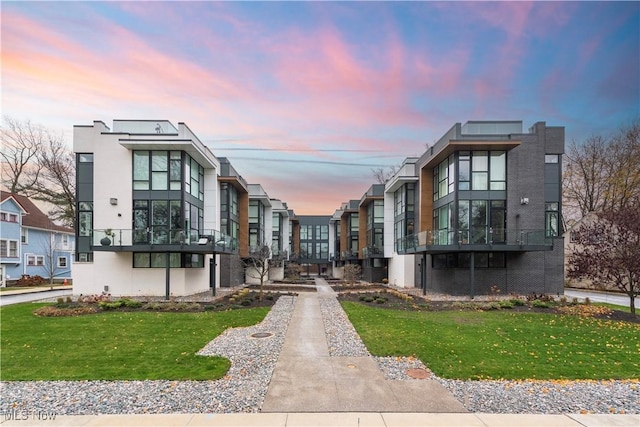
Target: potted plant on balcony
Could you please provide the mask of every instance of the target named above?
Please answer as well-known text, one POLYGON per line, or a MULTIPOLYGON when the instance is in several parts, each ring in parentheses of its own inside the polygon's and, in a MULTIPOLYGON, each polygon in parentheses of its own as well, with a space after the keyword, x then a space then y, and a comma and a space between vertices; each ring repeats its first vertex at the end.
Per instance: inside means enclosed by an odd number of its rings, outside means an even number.
POLYGON ((112 238, 114 234, 111 228, 105 228, 104 231, 105 237, 102 238, 100 242, 103 246, 107 246, 111 244, 111 236, 112 238))

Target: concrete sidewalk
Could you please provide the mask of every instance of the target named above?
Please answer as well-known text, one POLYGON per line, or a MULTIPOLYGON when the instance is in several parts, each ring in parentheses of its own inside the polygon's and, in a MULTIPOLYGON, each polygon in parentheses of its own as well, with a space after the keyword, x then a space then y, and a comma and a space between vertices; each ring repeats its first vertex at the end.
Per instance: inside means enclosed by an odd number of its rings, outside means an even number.
POLYGON ((51 291, 64 290, 72 290, 74 286, 70 285, 57 285, 52 287, 50 286, 25 287, 22 289, 18 289, 0 292, 0 298, 3 296, 16 295, 23 294, 38 293, 51 291))
POLYGON ((299 293, 286 336, 261 412, 457 412, 467 412, 460 402, 435 380, 386 380, 376 361, 370 357, 330 357, 319 301, 319 298, 335 298, 335 294, 324 280, 317 279, 317 293, 299 293))
POLYGON ((3 413, 0 423, 3 427, 27 426, 40 427, 44 426, 59 427, 75 426, 98 427, 140 427, 144 426, 165 427, 183 426, 192 427, 208 426, 229 427, 249 426, 294 427, 413 427, 421 426, 430 427, 539 427, 543 426, 556 427, 638 427, 640 423, 640 415, 586 415, 578 414, 556 415, 507 414, 416 413, 343 412, 344 413, 258 413, 236 414, 176 414, 56 416, 38 419, 38 414, 15 414, 20 418, 8 419, 3 413))

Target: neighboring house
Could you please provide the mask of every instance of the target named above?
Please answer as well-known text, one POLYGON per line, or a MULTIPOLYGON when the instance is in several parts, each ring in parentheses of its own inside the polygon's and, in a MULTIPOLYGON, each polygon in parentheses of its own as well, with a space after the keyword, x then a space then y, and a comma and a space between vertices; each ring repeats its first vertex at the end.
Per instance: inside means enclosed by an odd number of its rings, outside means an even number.
POLYGON ((74 294, 98 294, 104 291, 113 295, 146 296, 183 296, 241 284, 247 280, 242 260, 250 256, 250 248, 263 243, 272 244, 272 222, 271 200, 259 184, 248 184, 226 158, 217 158, 183 122, 176 126, 165 120, 113 120, 113 130, 100 121, 95 121, 92 126, 74 126, 74 149, 77 165, 77 223, 76 258, 74 266, 74 294))
MULTIPOLYGON (((571 287, 587 289, 593 289, 593 281, 585 278, 575 279, 568 277, 569 264, 570 257, 579 246, 574 240, 574 232, 584 225, 590 226, 599 219, 595 212, 590 212, 577 221, 573 220, 567 223, 567 228, 563 233, 564 240, 565 262, 564 261, 565 282, 566 286, 571 287)), ((601 284, 600 290, 612 290, 601 284)))
POLYGON ((61 282, 72 277, 71 270, 74 247, 74 230, 69 228, 54 224, 30 199, 24 196, 7 192, 1 192, 0 223, 0 276, 2 280, 2 286, 19 279, 24 275, 44 277, 49 282, 61 282))

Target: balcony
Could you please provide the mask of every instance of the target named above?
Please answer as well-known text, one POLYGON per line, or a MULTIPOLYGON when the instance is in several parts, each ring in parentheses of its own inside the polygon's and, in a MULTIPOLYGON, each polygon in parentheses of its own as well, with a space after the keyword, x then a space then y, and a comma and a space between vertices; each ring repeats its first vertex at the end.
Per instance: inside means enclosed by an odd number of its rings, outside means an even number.
POLYGON ((428 230, 404 237, 396 241, 396 249, 399 254, 428 253, 467 252, 504 251, 520 252, 553 250, 553 238, 543 229, 496 229, 489 227, 475 227, 470 229, 450 230, 428 230))
POLYGON ((369 246, 362 249, 362 255, 363 259, 370 258, 384 258, 384 251, 382 247, 378 246, 369 246))
POLYGON ((217 253, 230 254, 237 253, 238 244, 237 240, 225 234, 215 230, 206 230, 202 232, 179 230, 169 230, 164 227, 153 227, 145 229, 93 229, 91 250, 98 252, 169 252, 192 253, 217 253))
POLYGON ((355 250, 353 251, 342 251, 340 254, 340 260, 355 260, 359 259, 358 253, 359 252, 355 250))

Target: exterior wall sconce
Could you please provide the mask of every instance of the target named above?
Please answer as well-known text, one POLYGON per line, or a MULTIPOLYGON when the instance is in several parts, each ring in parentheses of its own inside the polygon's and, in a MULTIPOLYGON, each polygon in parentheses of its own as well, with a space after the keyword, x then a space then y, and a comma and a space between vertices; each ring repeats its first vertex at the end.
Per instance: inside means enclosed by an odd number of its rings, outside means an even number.
POLYGON ((529 198, 525 197, 522 197, 520 201, 521 205, 528 205, 529 203, 529 198))
POLYGON ((118 199, 116 198, 110 198, 110 204, 115 206, 116 205, 118 204, 118 199))

